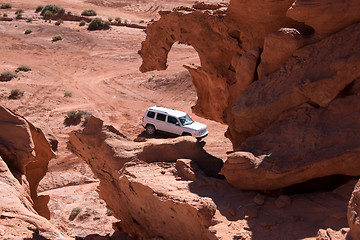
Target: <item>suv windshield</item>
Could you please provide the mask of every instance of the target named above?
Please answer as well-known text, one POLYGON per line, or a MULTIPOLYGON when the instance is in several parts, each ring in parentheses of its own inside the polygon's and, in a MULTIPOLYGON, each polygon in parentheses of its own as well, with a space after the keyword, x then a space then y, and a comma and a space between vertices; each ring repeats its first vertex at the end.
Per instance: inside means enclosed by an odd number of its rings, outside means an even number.
POLYGON ((183 126, 185 125, 189 125, 193 123, 194 122, 190 117, 190 116, 186 114, 185 116, 179 117, 179 119, 180 121, 183 126))

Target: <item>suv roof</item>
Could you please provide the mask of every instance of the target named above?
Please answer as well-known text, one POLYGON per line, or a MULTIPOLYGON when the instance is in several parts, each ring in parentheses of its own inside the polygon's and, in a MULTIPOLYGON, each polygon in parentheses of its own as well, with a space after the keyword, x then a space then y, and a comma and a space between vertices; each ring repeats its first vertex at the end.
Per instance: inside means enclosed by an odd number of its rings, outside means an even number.
POLYGON ((153 106, 153 107, 148 108, 148 110, 153 110, 153 111, 166 113, 173 116, 177 117, 181 117, 186 115, 186 113, 181 111, 176 110, 164 107, 157 106, 153 106))

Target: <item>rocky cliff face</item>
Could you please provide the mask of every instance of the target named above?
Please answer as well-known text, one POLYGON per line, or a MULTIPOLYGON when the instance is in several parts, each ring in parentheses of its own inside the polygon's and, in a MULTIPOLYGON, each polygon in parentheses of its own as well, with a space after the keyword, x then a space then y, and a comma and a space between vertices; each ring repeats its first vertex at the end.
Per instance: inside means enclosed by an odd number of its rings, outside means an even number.
POLYGON ((142 44, 142 48, 139 52, 143 60, 140 71, 162 70, 166 68, 166 59, 173 43, 179 41, 191 44, 199 55, 201 66, 185 66, 191 74, 198 96, 198 100, 192 111, 206 118, 226 123, 229 127, 225 135, 232 141, 234 150, 242 152, 235 157, 231 156, 224 166, 222 172, 231 184, 242 189, 275 189, 306 181, 310 179, 337 174, 360 176, 360 168, 355 159, 359 152, 359 143, 356 136, 359 132, 358 109, 360 49, 359 1, 295 1, 290 0, 272 1, 250 1, 232 0, 226 11, 220 7, 215 10, 209 5, 202 8, 178 8, 171 12, 163 13, 161 19, 148 26, 146 39, 142 44))
POLYGON ((41 179, 45 176, 49 160, 54 156, 50 144, 46 139, 42 131, 34 126, 24 118, 0 106, 0 170, 1 200, 0 205, 1 223, 0 236, 5 239, 26 238, 38 237, 42 236, 54 239, 67 239, 57 229, 48 222, 45 218, 50 218, 50 214, 47 205, 49 198, 48 196, 37 196, 37 187, 41 179))

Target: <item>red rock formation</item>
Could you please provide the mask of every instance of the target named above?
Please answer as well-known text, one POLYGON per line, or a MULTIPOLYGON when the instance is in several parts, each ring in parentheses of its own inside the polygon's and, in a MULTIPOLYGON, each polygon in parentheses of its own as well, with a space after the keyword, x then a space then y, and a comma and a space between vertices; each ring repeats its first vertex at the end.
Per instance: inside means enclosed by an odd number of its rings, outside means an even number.
POLYGON ((354 157, 358 152, 359 143, 355 136, 358 132, 358 122, 349 120, 345 116, 345 112, 357 119, 357 97, 360 74, 358 67, 360 63, 360 36, 359 11, 360 5, 358 1, 341 2, 337 1, 295 1, 290 0, 274 1, 263 0, 251 1, 232 0, 225 14, 218 11, 175 10, 162 16, 160 20, 148 26, 147 38, 142 44, 140 55, 144 59, 140 71, 162 70, 166 68, 166 58, 175 40, 190 43, 199 54, 201 67, 186 66, 190 73, 198 95, 198 102, 192 109, 198 115, 228 124, 226 135, 232 142, 235 150, 248 153, 238 158, 230 157, 222 171, 226 178, 235 186, 247 189, 274 189, 305 181, 309 179, 337 174, 360 175, 360 168, 354 170, 354 157), (347 165, 342 164, 334 170, 332 166, 340 161, 346 161, 347 165), (350 125, 355 129, 353 134, 347 129, 350 125))
POLYGON ((200 167, 200 168, 210 176, 217 176, 223 164, 222 160, 212 156, 204 151, 202 144, 197 142, 195 138, 190 137, 176 138, 168 141, 164 141, 160 139, 150 139, 145 142, 135 142, 128 139, 113 127, 107 125, 103 126, 103 121, 95 117, 91 117, 88 123, 82 132, 71 132, 68 144, 68 148, 78 156, 85 159, 90 166, 99 171, 95 174, 105 175, 109 174, 101 171, 104 167, 112 169, 120 170, 126 162, 134 160, 139 160, 147 162, 174 162, 178 159, 183 158, 193 159, 200 167), (101 161, 91 162, 93 158, 102 160, 101 161))
MULTIPOLYGON (((130 141, 112 127, 102 125, 102 120, 91 117, 83 132, 71 132, 68 145, 69 149, 86 161, 100 181, 99 192, 100 197, 106 201, 108 207, 121 222, 114 224, 115 229, 126 232, 135 239, 160 237, 164 239, 269 239, 301 239, 315 237, 320 228, 338 229, 346 224, 346 216, 344 209, 347 205, 349 195, 354 185, 333 192, 291 196, 283 195, 277 198, 269 196, 258 197, 261 201, 257 201, 255 192, 237 190, 224 180, 206 177, 194 160, 181 158, 178 153, 187 149, 196 148, 196 143, 182 137, 176 139, 150 140, 140 143, 130 141), (151 159, 144 156, 154 154, 151 159), (138 161, 139 158, 150 162, 138 161)), ((195 153, 192 158, 196 157, 195 153)))
POLYGON ((5 239, 23 238, 30 237, 37 234, 55 239, 66 239, 61 233, 44 218, 38 215, 39 214, 49 219, 50 215, 47 205, 49 198, 48 196, 37 196, 37 187, 40 181, 46 173, 49 160, 54 156, 50 144, 46 139, 41 130, 35 127, 25 119, 7 109, 0 106, 0 174, 1 196, 0 210, 1 216, 0 221, 1 225, 6 227, 2 229, 4 233, 0 232, 0 236, 5 239))
POLYGON ((351 237, 353 240, 358 239, 360 239, 360 180, 356 185, 352 194, 348 207, 347 215, 348 219, 348 223, 350 228, 350 233, 351 237))

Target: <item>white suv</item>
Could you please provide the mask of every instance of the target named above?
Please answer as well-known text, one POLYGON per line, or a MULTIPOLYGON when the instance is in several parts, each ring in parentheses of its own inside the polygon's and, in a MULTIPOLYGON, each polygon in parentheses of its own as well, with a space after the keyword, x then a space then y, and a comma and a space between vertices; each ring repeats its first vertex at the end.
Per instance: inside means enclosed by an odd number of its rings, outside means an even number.
POLYGON ((201 123, 193 121, 185 112, 163 107, 155 106, 147 109, 142 120, 142 125, 146 130, 149 135, 153 135, 156 131, 160 131, 170 133, 177 135, 187 136, 192 136, 198 139, 205 138, 208 134, 207 126, 201 123))

